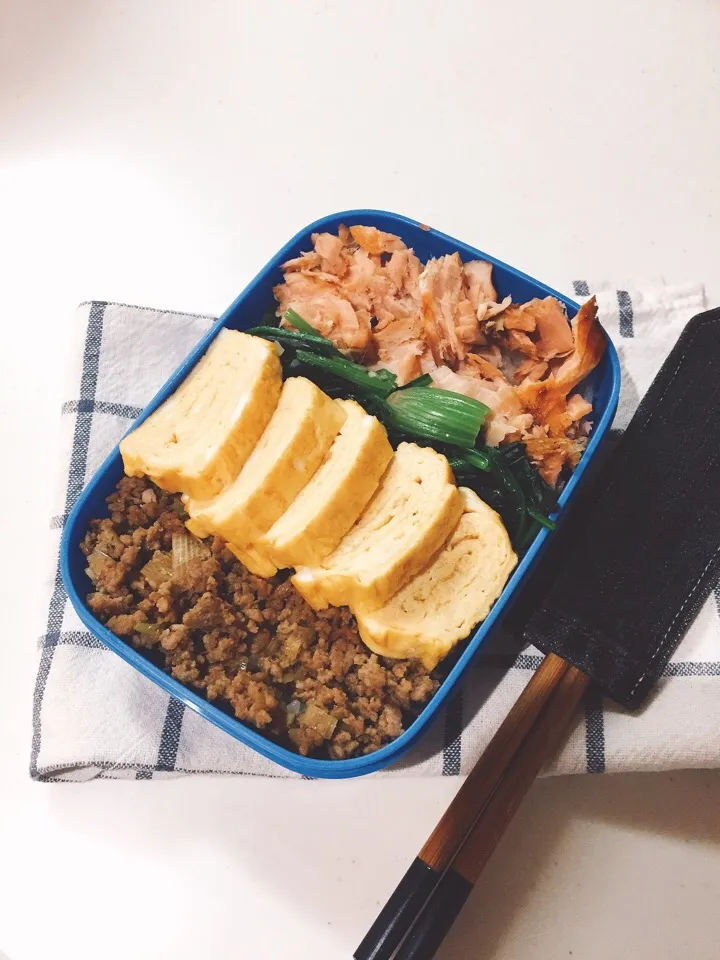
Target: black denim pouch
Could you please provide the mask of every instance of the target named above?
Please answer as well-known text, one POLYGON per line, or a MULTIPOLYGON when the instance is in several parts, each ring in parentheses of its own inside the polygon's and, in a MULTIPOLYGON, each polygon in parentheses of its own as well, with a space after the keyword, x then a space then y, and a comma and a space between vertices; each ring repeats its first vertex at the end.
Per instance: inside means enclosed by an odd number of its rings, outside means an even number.
POLYGON ((533 611, 521 625, 523 638, 545 652, 554 652, 587 673, 607 695, 628 708, 642 704, 720 575, 720 309, 701 314, 690 321, 641 403, 627 430, 555 537, 555 542, 511 621, 524 620, 522 610, 533 611))

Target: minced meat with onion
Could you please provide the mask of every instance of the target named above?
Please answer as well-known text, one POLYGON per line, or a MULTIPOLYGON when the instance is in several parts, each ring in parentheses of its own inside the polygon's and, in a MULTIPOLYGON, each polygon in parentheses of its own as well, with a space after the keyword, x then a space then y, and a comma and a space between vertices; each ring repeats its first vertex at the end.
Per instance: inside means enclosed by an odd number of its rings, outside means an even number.
POLYGON ((391 660, 373 655, 360 639, 354 617, 346 607, 313 612, 283 574, 267 580, 250 574, 218 538, 208 538, 194 556, 179 563, 178 541, 187 544, 186 516, 180 496, 165 493, 144 478, 123 477, 108 500, 109 518, 92 520, 81 547, 88 558, 88 571, 96 589, 86 597, 90 609, 115 634, 122 637, 181 682, 201 690, 209 700, 297 752, 339 759, 372 752, 397 737, 437 689, 438 681, 416 660, 391 660))

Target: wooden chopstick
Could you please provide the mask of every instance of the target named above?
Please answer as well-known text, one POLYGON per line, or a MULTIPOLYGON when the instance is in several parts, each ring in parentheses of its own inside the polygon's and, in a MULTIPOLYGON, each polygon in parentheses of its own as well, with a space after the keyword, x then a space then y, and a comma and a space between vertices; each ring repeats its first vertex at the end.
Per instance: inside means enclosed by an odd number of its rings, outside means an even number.
POLYGON ((565 660, 551 653, 547 655, 528 683, 410 867, 383 908, 354 954, 355 960, 389 960, 406 935, 501 781, 513 756, 520 747, 561 680, 571 668, 565 660))
POLYGON ((590 681, 587 675, 570 665, 562 676, 552 696, 511 760, 504 775, 438 884, 424 905, 409 932, 394 956, 395 960, 431 960, 451 927, 503 834, 544 763, 553 756, 566 734, 569 723, 590 681))

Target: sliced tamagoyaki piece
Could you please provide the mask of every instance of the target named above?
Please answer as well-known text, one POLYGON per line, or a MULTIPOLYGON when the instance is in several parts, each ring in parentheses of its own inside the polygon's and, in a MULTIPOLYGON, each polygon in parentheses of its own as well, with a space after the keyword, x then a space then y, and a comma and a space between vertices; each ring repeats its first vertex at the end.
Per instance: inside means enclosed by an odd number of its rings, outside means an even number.
POLYGON ((170 492, 181 492, 198 499, 210 499, 236 478, 267 426, 278 403, 282 386, 281 368, 276 346, 268 341, 233 330, 222 329, 205 354, 175 392, 155 411, 120 442, 120 449, 126 474, 130 476, 147 475, 160 487, 170 492))
POLYGON ((508 533, 497 513, 468 488, 460 488, 465 510, 446 542, 422 572, 416 575, 382 607, 371 611, 358 607, 354 608, 361 637, 368 647, 379 655, 392 658, 420 658, 428 670, 432 670, 457 642, 468 637, 475 626, 483 620, 502 591, 517 561, 508 533))
POLYGON ((278 568, 318 564, 335 549, 357 520, 375 492, 393 454, 384 426, 353 400, 338 400, 346 414, 346 420, 321 466, 285 512, 256 545, 259 552, 272 559, 278 568))
POLYGON ((425 566, 453 529, 463 511, 463 504, 446 457, 432 449, 411 443, 400 443, 377 491, 356 523, 334 551, 318 565, 299 567, 291 581, 313 609, 321 609, 329 605, 361 606, 368 610, 380 607, 425 566))
POLYGON ((329 397, 312 382, 301 376, 285 380, 277 407, 265 431, 236 479, 212 499, 203 501, 188 497, 183 497, 190 518, 186 526, 197 536, 218 535, 240 551, 251 548, 284 512, 320 466, 346 418, 341 405, 329 397))

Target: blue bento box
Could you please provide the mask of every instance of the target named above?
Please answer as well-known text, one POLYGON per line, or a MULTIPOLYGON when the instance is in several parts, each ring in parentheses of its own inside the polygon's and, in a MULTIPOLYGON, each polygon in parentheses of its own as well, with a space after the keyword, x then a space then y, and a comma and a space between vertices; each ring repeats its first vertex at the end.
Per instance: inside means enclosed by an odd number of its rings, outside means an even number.
MULTIPOLYGON (((335 761, 301 757, 229 715, 164 672, 120 638, 111 633, 91 612, 84 599, 93 586, 85 573, 86 559, 79 546, 91 518, 108 514, 105 498, 111 493, 123 473, 120 452, 116 447, 83 491, 67 521, 61 547, 61 570, 67 592, 81 620, 104 644, 164 690, 238 740, 286 768, 313 778, 347 778, 380 770, 398 759, 419 739, 457 684, 534 564, 550 532, 541 530, 515 571, 487 618, 469 638, 461 655, 430 702, 399 738, 370 755, 335 761)), ((405 217, 378 210, 351 210, 327 216, 302 229, 265 266, 205 336, 148 405, 131 429, 141 422, 175 390, 223 327, 242 330, 260 323, 264 313, 273 306, 272 287, 282 280, 281 263, 311 248, 312 232, 336 232, 341 224, 363 223, 400 236, 422 261, 458 251, 463 260, 481 258, 494 264, 494 282, 500 299, 509 294, 515 303, 552 295, 564 303, 571 318, 577 313, 579 305, 530 277, 476 249, 405 217)), ((618 402, 620 375, 618 357, 610 340, 605 355, 586 382, 588 396, 592 397, 594 429, 581 461, 559 497, 561 509, 568 503, 612 422, 618 402)))

